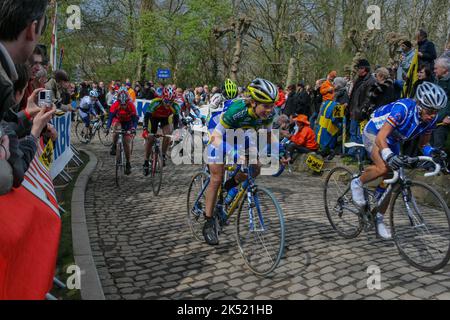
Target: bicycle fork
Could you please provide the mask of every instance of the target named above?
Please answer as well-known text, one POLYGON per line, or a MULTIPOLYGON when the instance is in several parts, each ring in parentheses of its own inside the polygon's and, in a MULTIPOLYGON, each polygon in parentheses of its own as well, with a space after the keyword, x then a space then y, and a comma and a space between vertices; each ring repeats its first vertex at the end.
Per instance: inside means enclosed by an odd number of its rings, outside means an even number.
POLYGON ((266 230, 264 220, 261 212, 259 200, 257 195, 256 194, 257 187, 255 186, 250 186, 247 191, 247 199, 249 207, 248 211, 249 219, 249 224, 250 232, 265 232, 266 230), (259 219, 260 228, 258 230, 257 225, 255 222, 256 219, 259 219))

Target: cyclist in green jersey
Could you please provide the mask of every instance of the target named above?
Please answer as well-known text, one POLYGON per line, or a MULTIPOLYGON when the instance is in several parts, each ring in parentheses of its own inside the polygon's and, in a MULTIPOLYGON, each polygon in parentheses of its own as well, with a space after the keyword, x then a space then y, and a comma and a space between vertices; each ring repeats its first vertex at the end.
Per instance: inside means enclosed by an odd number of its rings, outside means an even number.
MULTIPOLYGON (((218 191, 222 183, 225 168, 224 159, 226 152, 222 152, 226 144, 226 140, 225 135, 227 130, 231 129, 235 130, 240 129, 252 129, 257 130, 262 129, 266 129, 270 135, 274 117, 275 103, 278 99, 278 91, 276 86, 272 83, 263 79, 255 79, 248 87, 249 99, 238 99, 232 102, 221 115, 219 122, 210 134, 210 143, 208 147, 208 164, 211 177, 209 186, 206 192, 206 219, 203 230, 203 234, 206 242, 210 245, 218 245, 218 237, 216 223, 213 213, 216 203, 218 191)), ((227 182, 226 190, 231 189, 239 185, 246 177, 235 177, 241 181, 232 180, 227 182)), ((258 165, 255 170, 255 176, 259 174, 260 166, 258 165)), ((234 153, 234 145, 232 148, 234 153)))

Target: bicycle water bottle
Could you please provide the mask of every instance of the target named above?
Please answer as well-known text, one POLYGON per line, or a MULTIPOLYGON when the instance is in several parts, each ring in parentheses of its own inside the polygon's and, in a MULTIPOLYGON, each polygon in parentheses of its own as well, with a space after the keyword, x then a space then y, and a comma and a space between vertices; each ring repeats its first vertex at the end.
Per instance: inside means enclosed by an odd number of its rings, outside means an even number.
POLYGON ((226 205, 230 205, 238 193, 238 187, 233 187, 228 193, 225 199, 225 203, 226 205))

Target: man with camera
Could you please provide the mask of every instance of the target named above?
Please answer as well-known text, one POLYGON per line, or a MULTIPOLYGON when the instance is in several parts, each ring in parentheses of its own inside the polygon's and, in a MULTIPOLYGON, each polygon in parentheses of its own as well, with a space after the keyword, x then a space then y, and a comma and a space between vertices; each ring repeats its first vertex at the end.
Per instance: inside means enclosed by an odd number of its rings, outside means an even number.
POLYGON ((0 12, 2 12, 2 19, 0 19, 0 122, 6 117, 7 122, 3 121, 1 125, 4 132, 1 138, 3 160, 7 159, 13 171, 14 179, 14 187, 19 187, 24 179, 24 175, 35 155, 38 145, 39 138, 43 130, 51 119, 56 108, 51 106, 38 107, 38 94, 42 89, 34 91, 28 99, 26 110, 16 114, 13 109, 17 110, 17 102, 15 98, 13 83, 19 78, 14 64, 25 64, 33 52, 41 36, 45 30, 46 18, 47 0, 1 0, 0 5, 0 12), (24 133, 19 135, 16 133, 23 130, 24 133))

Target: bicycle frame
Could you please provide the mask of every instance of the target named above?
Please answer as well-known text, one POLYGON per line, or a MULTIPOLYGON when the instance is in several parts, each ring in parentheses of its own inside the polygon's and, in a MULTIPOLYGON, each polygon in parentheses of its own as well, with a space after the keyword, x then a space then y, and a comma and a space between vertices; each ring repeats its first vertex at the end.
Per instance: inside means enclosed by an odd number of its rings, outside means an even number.
MULTIPOLYGON (((247 174, 247 180, 239 185, 241 186, 240 190, 226 211, 223 207, 223 203, 218 202, 216 205, 221 211, 225 213, 227 220, 231 218, 235 212, 244 196, 247 192, 247 197, 249 205, 249 213, 250 230, 255 231, 265 231, 265 226, 264 221, 257 196, 254 196, 253 194, 256 187, 254 180, 251 175, 250 169, 246 168, 242 171, 247 174), (262 230, 255 230, 255 225, 254 221, 255 217, 253 211, 255 207, 257 210, 257 215, 259 220, 261 224, 262 230), (245 188, 241 187, 245 182, 248 186, 245 188)), ((201 213, 197 206, 198 202, 206 191, 210 182, 209 178, 204 185, 195 202, 194 209, 196 213, 201 213)), ((231 176, 232 179, 242 168, 242 165, 238 165, 231 176)), ((220 186, 218 193, 217 198, 220 198, 223 190, 223 186, 220 186)))

